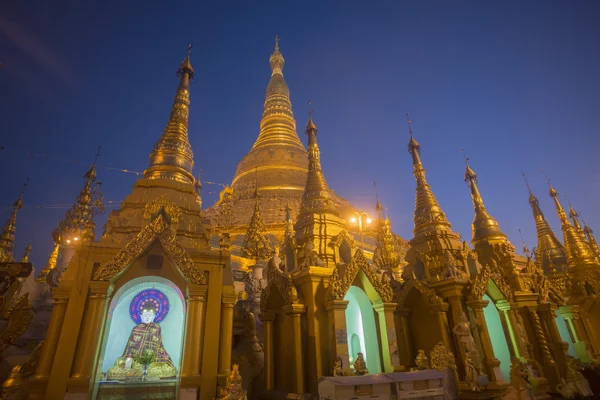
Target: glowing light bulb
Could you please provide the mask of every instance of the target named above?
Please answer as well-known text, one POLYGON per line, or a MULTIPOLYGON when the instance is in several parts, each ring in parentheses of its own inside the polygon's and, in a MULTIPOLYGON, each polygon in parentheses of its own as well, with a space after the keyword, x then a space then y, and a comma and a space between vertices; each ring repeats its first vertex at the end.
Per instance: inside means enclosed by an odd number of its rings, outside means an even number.
POLYGON ((367 218, 366 221, 367 224, 370 224, 372 222, 371 218, 367 218))
POLYGON ((70 241, 72 240, 68 239, 66 241, 68 244, 72 242, 70 241))
POLYGON ((356 223, 357 221, 356 217, 353 217, 350 219, 351 223, 356 223))
POLYGON ((80 239, 78 237, 74 237, 74 241, 78 241, 80 239))

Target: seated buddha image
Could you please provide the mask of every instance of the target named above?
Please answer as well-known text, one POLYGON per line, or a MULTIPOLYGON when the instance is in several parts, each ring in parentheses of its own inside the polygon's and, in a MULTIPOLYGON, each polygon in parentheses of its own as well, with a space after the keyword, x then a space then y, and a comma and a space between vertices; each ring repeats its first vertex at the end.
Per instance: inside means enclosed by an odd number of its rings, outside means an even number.
POLYGON ((130 334, 125 348, 121 357, 117 358, 113 366, 108 369, 107 376, 107 380, 126 380, 138 378, 153 380, 172 378, 176 377, 176 369, 171 358, 163 346, 161 331, 161 326, 155 322, 158 305, 150 299, 140 305, 141 311, 139 318, 140 322, 133 328, 130 334))

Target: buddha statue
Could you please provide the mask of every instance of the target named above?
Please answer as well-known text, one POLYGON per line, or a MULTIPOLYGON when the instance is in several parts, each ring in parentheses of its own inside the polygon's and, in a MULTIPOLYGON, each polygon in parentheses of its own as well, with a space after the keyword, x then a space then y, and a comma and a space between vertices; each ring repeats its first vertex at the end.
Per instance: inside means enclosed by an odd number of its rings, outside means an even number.
POLYGON ((153 320, 156 318, 156 312, 152 304, 148 302, 142 306, 141 316, 141 323, 137 324, 132 330, 127 342, 126 346, 121 357, 117 358, 113 367, 109 368, 107 375, 107 379, 112 380, 123 380, 127 378, 138 377, 146 377, 152 380, 176 377, 176 369, 169 355, 163 345, 160 325, 153 320))
POLYGON ((355 371, 355 375, 365 375, 369 374, 369 372, 366 366, 366 363, 362 352, 357 352, 357 357, 353 365, 355 371))
POLYGON ((416 365, 418 370, 425 370, 429 369, 429 364, 428 359, 424 351, 425 350, 419 349, 418 352, 415 362, 416 365))

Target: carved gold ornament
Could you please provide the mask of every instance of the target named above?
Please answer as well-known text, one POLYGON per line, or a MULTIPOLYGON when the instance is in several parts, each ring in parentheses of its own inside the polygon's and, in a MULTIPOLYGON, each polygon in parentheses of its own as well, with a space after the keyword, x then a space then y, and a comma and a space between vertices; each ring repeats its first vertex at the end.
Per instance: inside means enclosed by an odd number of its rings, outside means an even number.
POLYGON ((492 259, 489 263, 485 264, 481 270, 471 281, 471 296, 476 299, 481 299, 486 293, 489 280, 493 280, 493 281, 507 301, 511 302, 515 301, 515 298, 513 290, 503 277, 497 263, 492 259))
POLYGON ((381 298, 385 302, 390 302, 394 299, 389 278, 384 274, 380 277, 374 266, 369 264, 362 251, 358 250, 348 264, 344 272, 343 276, 339 276, 339 267, 335 268, 330 281, 329 292, 331 299, 336 300, 342 300, 357 276, 359 269, 363 271, 381 298))
POLYGON ((134 239, 109 262, 97 270, 94 275, 93 280, 98 281, 108 281, 112 279, 122 272, 151 245, 154 240, 158 239, 163 247, 165 251, 181 272, 192 284, 205 285, 207 281, 203 271, 195 267, 194 262, 177 239, 175 232, 171 229, 170 224, 162 213, 159 213, 152 222, 147 225, 134 239))
POLYGON ((266 271, 266 279, 268 283, 261 291, 260 304, 261 312, 265 312, 272 288, 274 287, 278 290, 286 305, 291 304, 295 304, 299 303, 297 290, 289 275, 284 274, 278 267, 277 263, 273 261, 273 257, 269 262, 266 271))
POLYGON ((432 289, 426 286, 426 284, 419 280, 415 279, 409 279, 403 284, 401 289, 396 295, 396 302, 398 305, 398 307, 402 307, 406 299, 412 288, 416 289, 427 298, 430 304, 439 304, 443 302, 443 299, 437 295, 437 293, 432 289))
POLYGON ((164 210, 164 213, 170 218, 172 222, 177 222, 180 220, 182 213, 181 209, 177 206, 170 200, 166 194, 162 196, 149 203, 144 207, 143 214, 143 219, 150 219, 162 210, 164 210))

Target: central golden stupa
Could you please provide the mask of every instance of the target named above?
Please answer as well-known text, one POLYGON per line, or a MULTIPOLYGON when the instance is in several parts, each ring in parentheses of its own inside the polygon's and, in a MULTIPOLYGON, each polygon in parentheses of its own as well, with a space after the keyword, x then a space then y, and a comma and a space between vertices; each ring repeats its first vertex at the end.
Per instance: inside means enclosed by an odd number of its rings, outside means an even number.
MULTIPOLYGON (((266 90, 266 97, 258 136, 250 151, 244 156, 238 165, 232 183, 221 192, 219 201, 204 213, 218 229, 241 235, 245 233, 254 211, 258 194, 262 217, 269 233, 275 236, 277 241, 281 240, 285 227, 285 211, 288 206, 291 210, 291 215, 297 216, 306 183, 308 158, 306 149, 296 131, 296 123, 292 109, 289 89, 283 75, 285 61, 278 44, 277 39, 274 51, 270 57, 271 77, 266 90), (224 210, 223 202, 230 201, 229 206, 235 215, 235 219, 228 219, 223 216, 224 210)), ((333 194, 333 202, 342 215, 350 213, 352 208, 348 202, 339 196, 333 194)))

